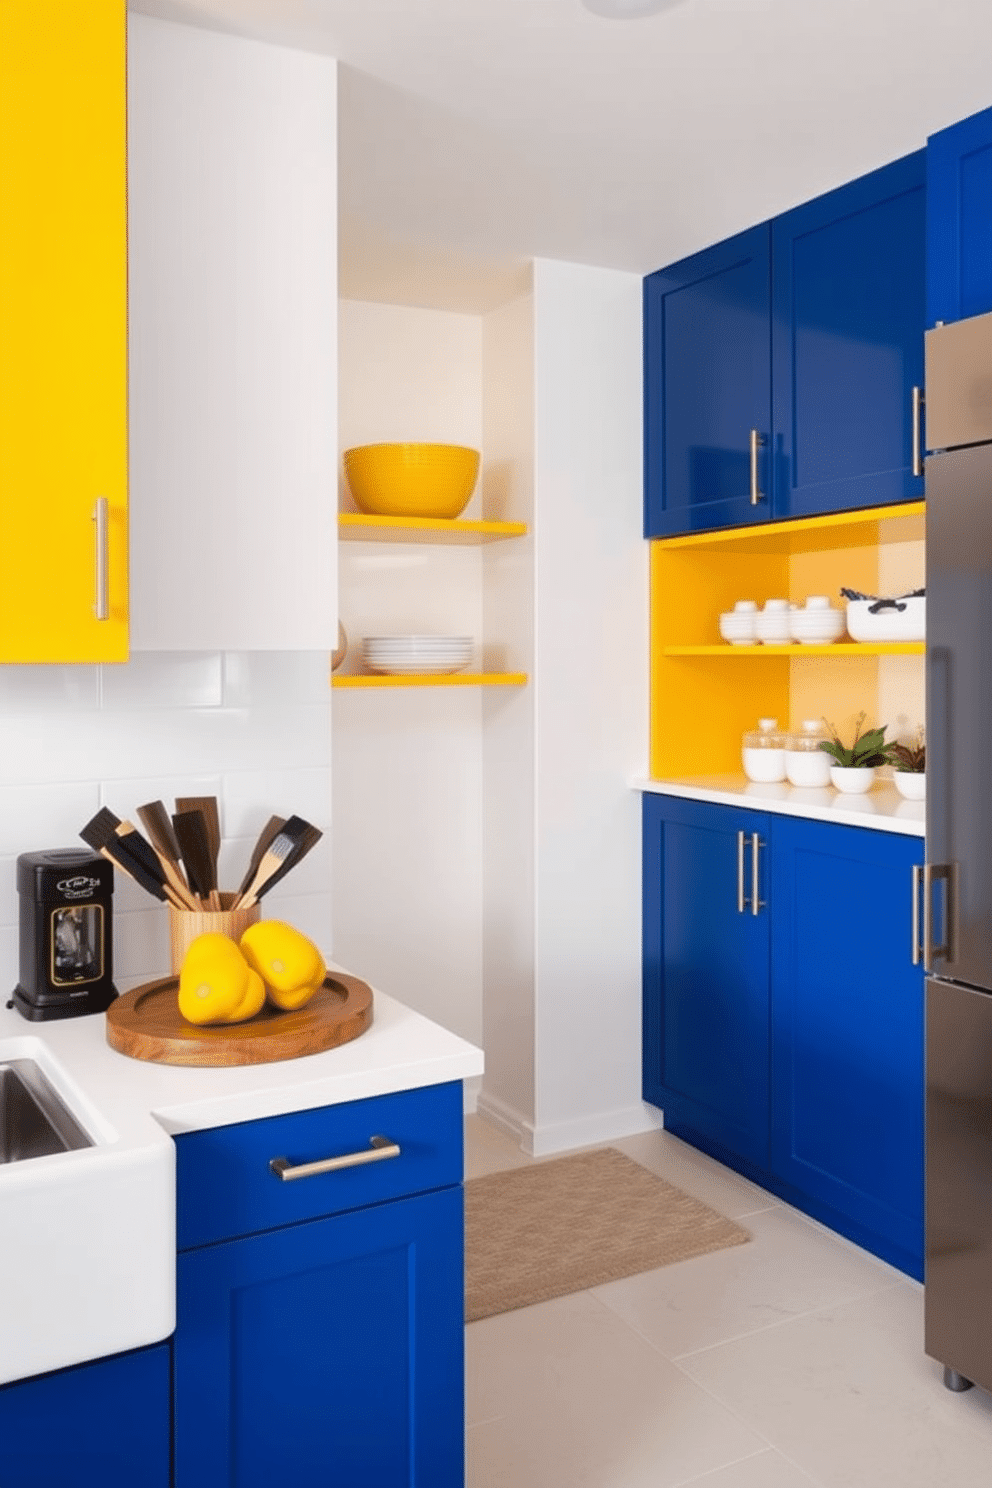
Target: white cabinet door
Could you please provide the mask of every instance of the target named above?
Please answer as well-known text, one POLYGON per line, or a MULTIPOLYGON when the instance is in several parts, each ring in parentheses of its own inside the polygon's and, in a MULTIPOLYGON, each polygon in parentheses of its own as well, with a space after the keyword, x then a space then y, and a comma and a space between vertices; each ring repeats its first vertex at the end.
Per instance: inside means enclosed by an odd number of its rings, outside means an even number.
POLYGON ((336 640, 337 341, 336 64, 333 59, 132 14, 129 18, 129 236, 131 575, 132 649, 324 649, 336 640))

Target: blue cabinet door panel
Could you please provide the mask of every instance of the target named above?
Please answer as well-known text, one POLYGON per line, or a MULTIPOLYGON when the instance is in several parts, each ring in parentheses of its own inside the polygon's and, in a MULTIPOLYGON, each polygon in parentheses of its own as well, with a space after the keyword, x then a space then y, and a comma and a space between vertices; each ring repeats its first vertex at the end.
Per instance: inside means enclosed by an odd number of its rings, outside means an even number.
POLYGON ((923 977, 911 954, 913 866, 922 862, 921 839, 778 816, 773 825, 772 907, 772 1171, 781 1179, 853 1220, 912 1259, 914 1274, 922 1275, 923 1175, 923 977))
POLYGON ((382 1488, 461 1488, 463 1481, 463 1192, 459 1186, 183 1253, 178 1262, 178 1317, 175 1344, 175 1488, 271 1488, 275 1483, 304 1488, 367 1484, 382 1488))
POLYGON ((7 1488, 140 1488, 169 1488, 171 1481, 170 1423, 170 1346, 167 1342, 0 1387, 0 1486, 7 1488))
POLYGON ((923 477, 913 475, 912 389, 922 387, 925 302, 925 152, 921 151, 776 218, 772 225, 773 361, 775 464, 774 518, 795 517, 923 498, 923 477))
POLYGON ((927 146, 927 323, 929 327, 992 311, 992 107, 970 117, 930 137, 927 146))
POLYGON ((645 535, 656 536, 765 521, 770 513, 768 445, 771 417, 769 233, 767 223, 647 277, 644 283, 645 535), (750 500, 750 430, 756 429, 766 443, 759 455, 759 483, 765 499, 755 507, 750 500))
MULTIPOLYGON (((662 1107, 671 1120, 690 1127, 751 1162, 768 1163, 769 1022, 768 993, 769 920, 766 906, 753 916, 750 906, 751 836, 756 832, 763 845, 758 877, 767 871, 768 822, 765 815, 646 795, 644 825, 647 893, 661 898, 644 904, 644 922, 658 925, 656 948, 645 957, 645 1029, 655 1046, 645 1050, 645 1097, 662 1107), (738 834, 744 832, 747 844, 744 912, 738 908, 738 834)), ((759 883, 760 898, 767 899, 767 884, 759 883)))

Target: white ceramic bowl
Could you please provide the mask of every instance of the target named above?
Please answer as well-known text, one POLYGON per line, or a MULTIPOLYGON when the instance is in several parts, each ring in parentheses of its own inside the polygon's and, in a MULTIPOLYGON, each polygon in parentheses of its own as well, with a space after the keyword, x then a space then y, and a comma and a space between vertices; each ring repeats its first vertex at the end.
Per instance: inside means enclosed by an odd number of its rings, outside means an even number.
POLYGON ((775 604, 777 608, 771 609, 767 607, 756 615, 755 630, 756 639, 765 644, 788 644, 791 640, 791 612, 786 601, 781 602, 786 608, 778 609, 778 602, 770 601, 768 605, 775 604))
POLYGON ((926 633, 926 596, 920 596, 898 600, 905 608, 901 610, 885 608, 872 615, 873 600, 849 601, 847 605, 846 618, 848 632, 855 641, 864 642, 907 641, 924 641, 926 633))
POLYGON ((805 644, 825 644, 835 642, 845 631, 845 618, 840 610, 827 607, 791 611, 790 616, 790 630, 792 639, 805 644))
POLYGON ((924 800, 926 796, 926 775, 924 771, 916 773, 896 770, 892 776, 897 790, 906 799, 915 801, 924 800))
POLYGON ((786 776, 792 785, 804 788, 822 788, 831 784, 831 758, 824 750, 785 750, 786 776))
POLYGON ((830 768, 830 778, 832 783, 837 790, 846 794, 863 794, 870 790, 875 778, 875 770, 871 767, 841 767, 833 763, 830 768))
POLYGON ((786 778, 784 749, 770 748, 742 748, 742 762, 745 775, 750 781, 764 783, 782 782, 786 778))
POLYGON ((719 618, 719 626, 721 637, 732 644, 754 644, 755 638, 755 613, 733 611, 721 614, 719 618))

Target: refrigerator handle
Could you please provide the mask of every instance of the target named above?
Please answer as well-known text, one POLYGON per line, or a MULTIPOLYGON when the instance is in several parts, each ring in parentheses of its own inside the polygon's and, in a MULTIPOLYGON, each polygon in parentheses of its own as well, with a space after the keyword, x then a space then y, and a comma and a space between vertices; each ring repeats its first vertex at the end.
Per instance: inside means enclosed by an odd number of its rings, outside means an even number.
POLYGON ((933 969, 933 962, 939 959, 950 964, 956 960, 956 934, 958 865, 954 863, 946 864, 928 864, 923 869, 923 963, 925 972, 930 973, 933 969), (935 881, 943 881, 945 885, 943 912, 944 924, 944 939, 935 945, 933 938, 933 885, 935 881))
POLYGON ((922 872, 921 865, 913 864, 912 869, 911 927, 912 945, 912 966, 919 966, 921 959, 920 934, 920 891, 922 872))
POLYGON ((924 389, 915 385, 912 389, 912 475, 918 477, 923 475, 922 440, 922 413, 924 402, 924 389))

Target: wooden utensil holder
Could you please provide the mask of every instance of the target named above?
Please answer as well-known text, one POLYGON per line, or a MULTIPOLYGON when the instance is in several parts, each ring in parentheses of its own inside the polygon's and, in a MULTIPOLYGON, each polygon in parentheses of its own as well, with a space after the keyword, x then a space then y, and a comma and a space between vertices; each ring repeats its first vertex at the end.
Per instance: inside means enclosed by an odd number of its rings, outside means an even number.
POLYGON ((229 907, 238 895, 231 893, 220 893, 222 907, 220 911, 202 911, 180 910, 170 905, 170 919, 172 971, 174 976, 178 976, 188 948, 197 937, 207 932, 224 934, 237 943, 245 929, 260 920, 261 908, 259 902, 248 908, 234 910, 229 907))

